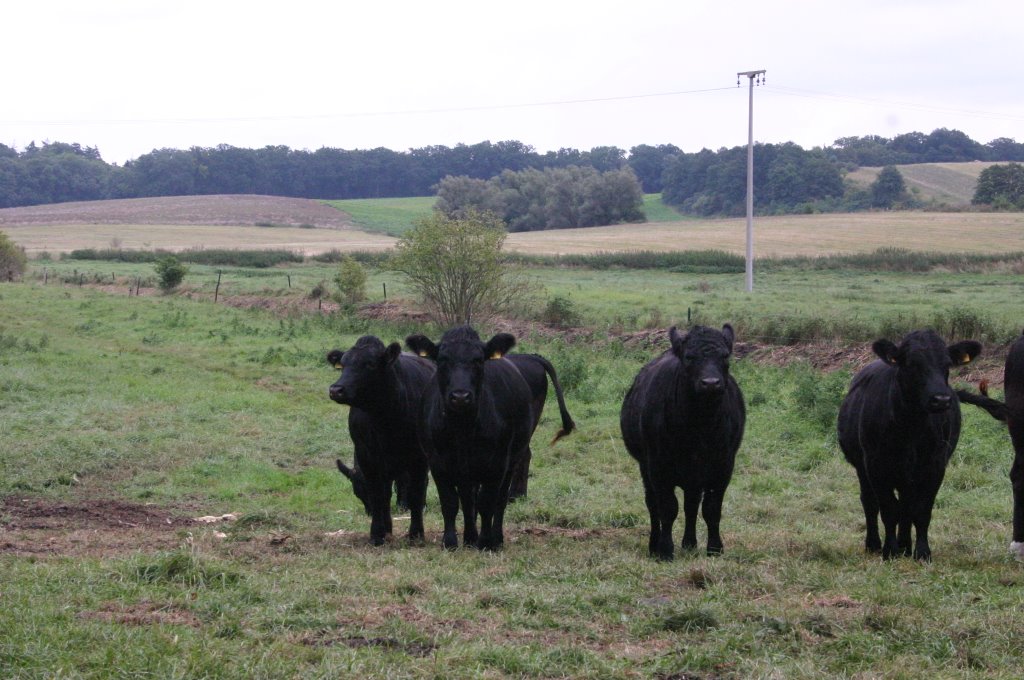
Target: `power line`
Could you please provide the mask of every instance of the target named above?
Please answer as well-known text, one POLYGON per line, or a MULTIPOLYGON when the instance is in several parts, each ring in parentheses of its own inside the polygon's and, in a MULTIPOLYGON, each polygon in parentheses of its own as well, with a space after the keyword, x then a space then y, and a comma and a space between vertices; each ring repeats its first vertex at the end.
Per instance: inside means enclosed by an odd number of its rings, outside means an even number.
POLYGON ((711 88, 578 99, 539 101, 535 102, 420 109, 390 110, 336 113, 271 116, 201 117, 102 119, 52 120, 45 121, 29 120, 0 121, 1 125, 80 125, 84 124, 111 125, 163 123, 173 124, 286 121, 299 120, 316 120, 390 116, 402 116, 519 109, 526 108, 586 104, 699 94, 735 89, 731 87, 711 88))
POLYGON ((794 96, 815 99, 843 101, 868 105, 880 105, 931 112, 1016 121, 1024 121, 1024 116, 996 112, 946 107, 920 103, 889 100, 881 98, 859 96, 810 90, 785 86, 774 85, 770 88, 766 89, 766 93, 780 94, 786 96, 794 96))

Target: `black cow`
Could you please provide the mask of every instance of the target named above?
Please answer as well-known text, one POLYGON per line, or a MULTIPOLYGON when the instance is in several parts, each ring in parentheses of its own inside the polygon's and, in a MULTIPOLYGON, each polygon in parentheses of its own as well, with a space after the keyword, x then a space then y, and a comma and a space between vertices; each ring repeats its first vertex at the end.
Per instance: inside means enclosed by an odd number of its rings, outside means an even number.
POLYGON ((353 486, 359 496, 360 487, 364 488, 363 502, 371 516, 370 536, 373 544, 380 545, 392 529, 391 506, 391 487, 396 480, 405 480, 407 502, 412 516, 408 535, 411 540, 423 537, 423 511, 427 479, 427 464, 417 439, 417 425, 421 395, 434 373, 434 364, 419 357, 402 353, 397 341, 387 347, 375 336, 363 336, 347 351, 334 350, 328 354, 328 361, 343 372, 329 390, 329 397, 337 403, 349 405, 349 431, 355 450, 353 486))
POLYGON ((917 532, 912 554, 918 560, 930 560, 931 550, 928 541, 928 530, 935 498, 942 482, 947 464, 957 444, 961 426, 960 401, 948 383, 949 370, 952 365, 967 363, 980 354, 982 345, 975 341, 965 341, 949 346, 932 330, 919 330, 908 334, 899 346, 886 339, 875 340, 872 348, 879 358, 857 373, 841 406, 838 418, 838 439, 846 459, 855 467, 860 485, 860 496, 866 520, 865 548, 873 553, 881 550, 884 559, 911 554, 911 526, 917 532), (879 512, 885 529, 885 542, 880 541, 878 525, 879 512))
POLYGON ((678 514, 675 486, 683 488, 685 525, 681 548, 687 551, 696 547, 696 518, 700 507, 708 530, 707 555, 719 554, 724 549, 719 531, 723 498, 730 481, 745 425, 745 406, 740 387, 728 372, 734 339, 733 328, 726 323, 720 331, 698 325, 682 336, 674 326, 669 332, 671 347, 642 368, 625 397, 620 416, 621 431, 628 451, 639 463, 650 520, 649 553, 665 560, 673 559, 672 526, 678 514))
POLYGON ((515 345, 515 337, 502 332, 484 344, 473 328, 462 326, 446 331, 438 346, 423 335, 409 336, 407 344, 423 352, 438 364, 434 379, 423 395, 420 437, 439 496, 444 523, 443 546, 449 550, 458 547, 455 520, 461 503, 464 522, 463 541, 481 549, 496 550, 503 544, 503 519, 508 500, 512 471, 520 462, 529 443, 532 421, 530 388, 516 367, 503 356, 515 345), (476 514, 481 520, 479 533, 476 526, 476 514))
MULTIPOLYGON (((552 444, 575 430, 575 424, 567 410, 562 389, 553 366, 545 357, 537 354, 509 354, 504 357, 514 364, 528 384, 531 394, 531 438, 539 423, 546 400, 549 376, 554 388, 559 409, 562 426, 553 439, 552 444)), ((522 459, 513 471, 509 497, 513 500, 527 496, 529 467, 532 457, 532 448, 528 445, 522 459)))
POLYGON ((1015 341, 1007 355, 1004 372, 1004 393, 1005 403, 988 398, 987 393, 982 397, 958 390, 958 395, 965 402, 974 404, 985 409, 994 417, 1007 423, 1015 453, 1010 475, 1013 497, 1013 526, 1010 550, 1018 560, 1024 560, 1024 335, 1015 341))

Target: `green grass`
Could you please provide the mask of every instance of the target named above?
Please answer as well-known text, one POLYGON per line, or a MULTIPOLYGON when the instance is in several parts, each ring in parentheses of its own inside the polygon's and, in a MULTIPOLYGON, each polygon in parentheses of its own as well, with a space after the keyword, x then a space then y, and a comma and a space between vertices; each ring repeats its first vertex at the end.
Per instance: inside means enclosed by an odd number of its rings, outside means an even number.
MULTIPOLYGON (((411 227, 415 220, 429 216, 437 197, 415 197, 407 198, 330 200, 324 202, 349 214, 357 226, 363 230, 395 236, 400 236, 411 227)), ((689 219, 663 203, 660 194, 645 194, 643 208, 649 222, 667 222, 680 221, 689 219)))
MULTIPOLYGON (((739 359, 732 363, 748 404, 748 426, 724 509, 722 558, 686 555, 667 565, 646 557, 646 514, 637 470, 618 437, 618 412, 624 392, 640 366, 662 348, 638 346, 596 335, 571 342, 534 336, 521 339, 521 350, 543 352, 559 370, 579 430, 552 448, 545 443, 557 428, 557 413, 549 403, 537 434, 529 498, 509 507, 507 548, 498 555, 441 551, 436 493, 428 494, 427 545, 408 548, 400 538, 379 549, 367 545, 368 519, 333 467, 333 458, 353 456, 342 409, 325 398, 335 373, 321 357, 366 332, 397 340, 411 329, 337 316, 277 315, 170 296, 138 297, 32 282, 0 285, 0 498, 34 498, 69 506, 96 498, 111 498, 192 516, 237 512, 242 518, 233 524, 166 530, 169 546, 117 545, 122 527, 102 527, 81 543, 57 531, 39 538, 36 554, 0 549, 0 676, 7 677, 536 677, 964 677, 1018 677, 1023 575, 1006 553, 1011 499, 1006 475, 1012 456, 1005 428, 976 410, 965 410, 965 430, 937 502, 931 535, 935 563, 883 562, 862 553, 862 523, 855 476, 836 449, 834 413, 855 365, 825 375, 800 362, 785 368, 739 359)), ((852 311, 856 294, 879 306, 899 291, 909 312, 928 315, 934 287, 955 289, 955 281, 936 275, 844 279, 817 272, 766 279, 757 297, 715 290, 736 278, 711 279, 715 323, 793 298, 852 311)), ((588 279, 581 272, 543 271, 551 287, 569 289, 590 317, 606 321, 640 303, 678 313, 702 278, 661 273, 588 279)), ((961 301, 994 318, 1012 315, 1019 292, 997 278, 977 277, 961 301)), ((236 272, 254 290, 272 279, 236 272)), ((5 531, 1 545, 28 541, 19 532, 5 531)))
POLYGON ((689 220, 694 218, 684 215, 680 213, 672 207, 662 202, 662 196, 659 192, 652 194, 645 194, 643 198, 643 210, 646 216, 648 222, 672 222, 689 220))
POLYGON ((363 230, 395 236, 400 236, 411 227, 416 220, 429 216, 437 197, 421 197, 376 199, 352 199, 323 201, 327 204, 349 214, 357 226, 363 230))

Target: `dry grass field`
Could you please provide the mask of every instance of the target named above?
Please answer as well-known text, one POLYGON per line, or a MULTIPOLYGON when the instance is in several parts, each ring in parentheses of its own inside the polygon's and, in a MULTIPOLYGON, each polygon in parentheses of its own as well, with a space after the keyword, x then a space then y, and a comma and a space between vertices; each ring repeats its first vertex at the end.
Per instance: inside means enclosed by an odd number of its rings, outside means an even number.
MULTIPOLYGON (((965 206, 970 204, 980 173, 985 169, 997 163, 976 161, 961 163, 931 163, 896 166, 903 176, 909 190, 914 193, 919 200, 954 206, 965 206)), ((878 177, 881 167, 862 167, 848 174, 846 178, 865 187, 870 185, 878 177)))
MULTIPOLYGON (((920 251, 991 253, 1024 250, 1024 213, 985 213, 880 212, 874 213, 803 215, 755 218, 754 226, 755 253, 758 257, 870 252, 882 247, 897 247, 920 251)), ((721 219, 520 233, 510 235, 506 243, 507 250, 534 254, 561 254, 629 250, 669 251, 718 249, 743 254, 745 246, 745 219, 721 219)))
MULTIPOLYGON (((32 255, 45 251, 54 254, 80 248, 105 248, 116 242, 125 249, 185 249, 192 248, 285 249, 310 254, 336 249, 345 251, 389 249, 395 242, 394 237, 357 230, 347 214, 318 201, 260 196, 206 196, 76 203, 0 210, 0 228, 32 255)), ((756 218, 754 227, 756 253, 758 257, 868 252, 884 246, 923 251, 987 253, 1024 250, 1024 214, 994 213, 881 212, 875 213, 800 215, 756 218)), ((745 221, 741 219, 709 219, 510 234, 506 243, 507 250, 530 254, 567 254, 635 250, 669 251, 718 249, 741 254, 745 246, 745 221)))

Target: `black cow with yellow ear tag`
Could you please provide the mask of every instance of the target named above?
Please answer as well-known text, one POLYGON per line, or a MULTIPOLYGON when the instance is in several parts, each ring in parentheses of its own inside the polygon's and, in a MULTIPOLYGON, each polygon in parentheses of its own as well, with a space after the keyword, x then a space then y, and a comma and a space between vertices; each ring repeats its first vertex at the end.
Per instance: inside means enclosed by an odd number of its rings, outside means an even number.
POLYGON ((465 544, 488 550, 500 549, 503 544, 503 520, 513 471, 524 455, 531 435, 531 396, 529 387, 517 368, 505 358, 491 359, 497 355, 505 355, 515 345, 515 337, 506 333, 499 333, 485 343, 473 328, 463 326, 447 331, 437 345, 423 335, 410 336, 406 342, 411 349, 436 361, 437 372, 423 395, 420 425, 420 442, 428 457, 431 473, 438 491, 444 523, 443 546, 453 550, 458 544, 455 521, 461 504, 464 523, 463 539, 465 544), (479 532, 475 520, 480 517, 479 532))
POLYGON ((329 389, 329 397, 337 403, 349 406, 348 426, 356 453, 352 469, 339 463, 339 469, 352 482, 355 493, 359 496, 371 517, 370 537, 374 545, 380 545, 392 530, 391 493, 395 483, 404 491, 411 517, 409 540, 423 539, 423 513, 427 480, 427 461, 418 444, 416 432, 420 398, 435 371, 433 362, 410 354, 403 354, 397 341, 387 346, 375 336, 363 336, 348 351, 332 350, 327 356, 327 362, 342 372, 339 378, 329 389))
POLYGON ((933 330, 917 330, 905 336, 899 346, 887 339, 876 340, 872 347, 878 358, 855 375, 840 409, 838 420, 839 443, 847 460, 856 470, 861 489, 860 496, 866 520, 865 548, 870 552, 880 551, 885 559, 911 554, 919 560, 931 560, 928 532, 933 507, 948 462, 957 445, 961 427, 960 401, 948 382, 950 368, 970 361, 981 353, 981 344, 971 339, 948 346, 933 330), (884 544, 879 534, 878 519, 880 513, 885 532, 884 544), (916 532, 912 546, 911 529, 916 532))

